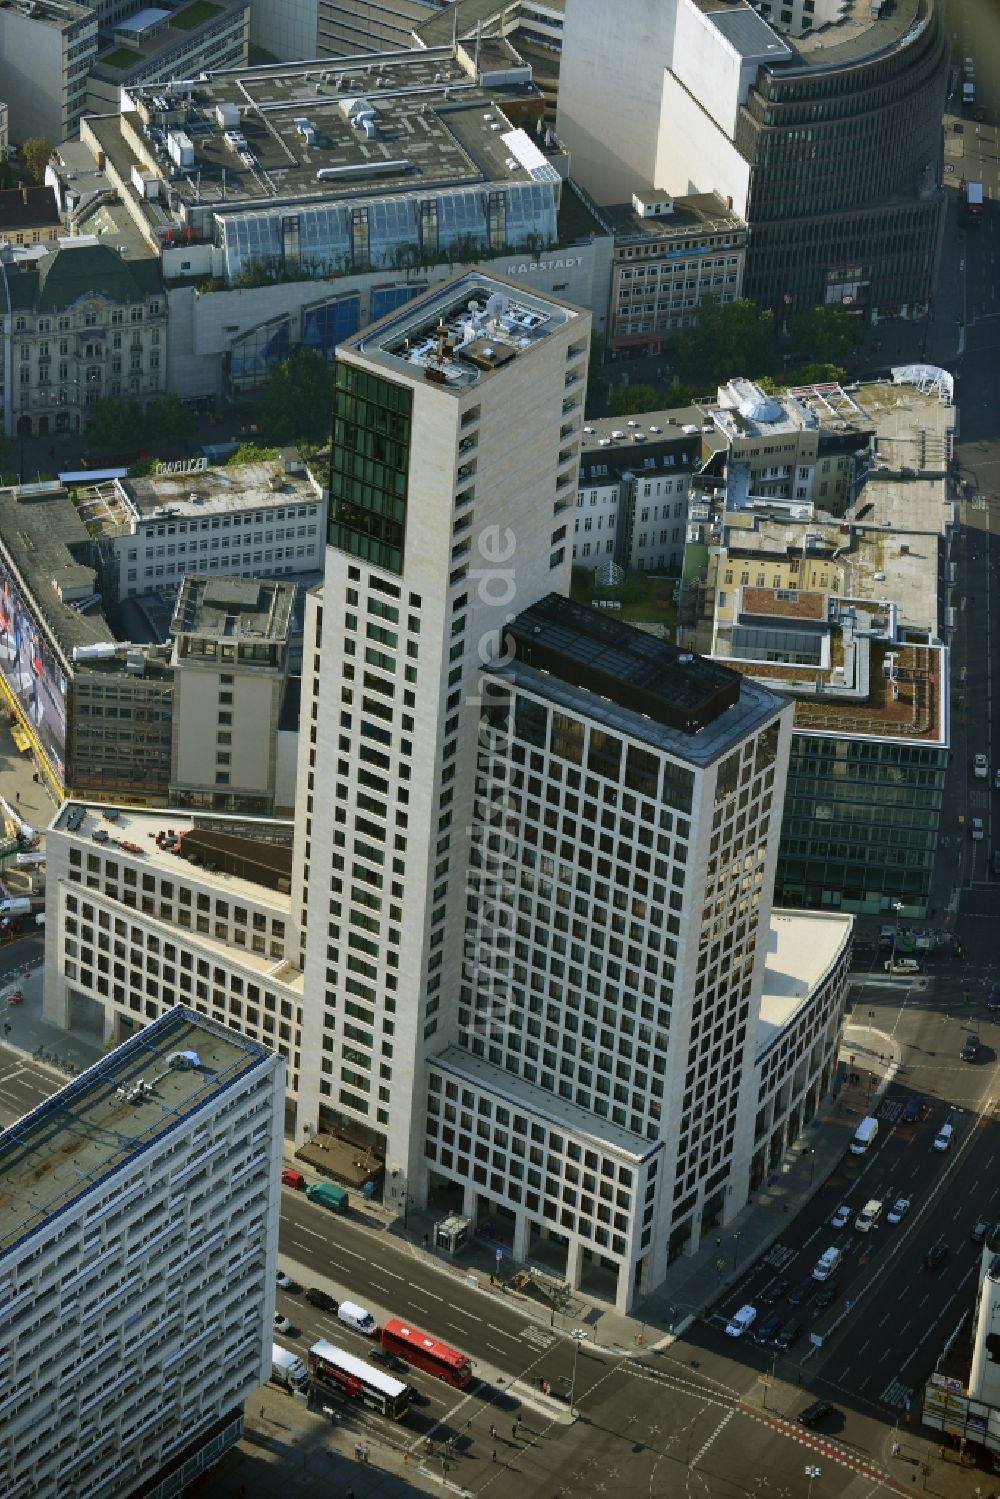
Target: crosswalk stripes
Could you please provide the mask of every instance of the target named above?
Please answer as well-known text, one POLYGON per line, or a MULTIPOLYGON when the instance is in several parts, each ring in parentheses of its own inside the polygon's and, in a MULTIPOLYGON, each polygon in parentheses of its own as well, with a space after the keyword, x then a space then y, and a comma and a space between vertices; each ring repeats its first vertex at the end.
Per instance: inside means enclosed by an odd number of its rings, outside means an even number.
POLYGON ((763 1258, 763 1263, 776 1269, 783 1269, 795 1256, 796 1251, 777 1243, 769 1249, 763 1258))
POLYGON ((894 1099, 884 1101, 879 1110, 879 1118, 884 1121, 889 1122, 893 1122, 899 1119, 905 1106, 902 1100, 894 1099))

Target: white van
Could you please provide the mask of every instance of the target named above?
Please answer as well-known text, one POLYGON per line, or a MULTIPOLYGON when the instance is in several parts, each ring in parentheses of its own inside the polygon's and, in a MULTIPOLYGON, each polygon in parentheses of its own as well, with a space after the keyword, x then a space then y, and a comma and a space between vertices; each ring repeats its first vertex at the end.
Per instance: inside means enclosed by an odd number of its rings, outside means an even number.
POLYGON ((945 1123, 938 1134, 933 1143, 934 1149, 941 1151, 947 1151, 950 1147, 954 1130, 954 1126, 950 1123, 945 1123))
POLYGON ((843 1257, 842 1253, 837 1247, 830 1247, 823 1253, 812 1272, 813 1278, 818 1281, 825 1281, 838 1269, 843 1257))
POLYGON ((339 1320, 347 1326, 367 1336, 374 1336, 377 1330, 377 1324, 371 1313, 362 1307, 349 1301, 341 1301, 337 1313, 339 1320))
POLYGON ((855 1229, 860 1232, 868 1233, 881 1216, 883 1207, 880 1199, 870 1199, 865 1205, 855 1222, 855 1229))
POLYGON ((870 1116, 862 1120, 850 1144, 850 1153, 857 1155, 865 1154, 877 1136, 879 1128, 878 1120, 870 1116))

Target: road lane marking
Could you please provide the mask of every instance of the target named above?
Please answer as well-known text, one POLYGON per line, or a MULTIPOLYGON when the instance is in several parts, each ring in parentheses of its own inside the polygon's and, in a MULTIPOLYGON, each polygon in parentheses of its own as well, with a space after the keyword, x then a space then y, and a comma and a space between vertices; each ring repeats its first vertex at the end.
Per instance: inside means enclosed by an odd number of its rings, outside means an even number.
POLYGON ((303 1225, 298 1226, 300 1232, 304 1232, 315 1238, 324 1238, 324 1235, 303 1225))
POLYGON ((489 1348, 501 1353, 505 1353, 506 1351, 497 1345, 487 1342, 486 1345, 489 1348))
POLYGON ((504 1329, 488 1323, 487 1326, 497 1334, 503 1336, 509 1340, 517 1342, 518 1338, 504 1329))
POLYGON ((381 1273, 391 1278, 399 1281, 403 1281, 404 1277, 393 1272, 382 1266, 381 1269, 381 1273))
POLYGON ((425 1288, 419 1286, 420 1294, 428 1296, 435 1300, 440 1302, 443 1301, 443 1297, 431 1292, 425 1288))

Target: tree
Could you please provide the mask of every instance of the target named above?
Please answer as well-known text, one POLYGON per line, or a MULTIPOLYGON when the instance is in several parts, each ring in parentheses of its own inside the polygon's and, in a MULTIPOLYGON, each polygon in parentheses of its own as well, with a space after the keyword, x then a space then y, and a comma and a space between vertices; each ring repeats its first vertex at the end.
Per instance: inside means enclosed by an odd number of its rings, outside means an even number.
POLYGON ((139 402, 116 397, 109 397, 96 400, 87 432, 87 441, 91 447, 115 453, 125 452, 140 446, 144 439, 146 428, 145 414, 139 402))
POLYGON ((321 441, 329 436, 332 420, 333 384, 332 366, 316 351, 305 347, 297 347, 287 359, 273 366, 270 382, 264 391, 257 412, 258 427, 264 442, 278 444, 299 439, 321 441))
POLYGON ((858 314, 837 306, 817 306, 791 315, 788 321, 790 347, 805 363, 844 365, 856 351, 864 336, 863 320, 858 314))
POLYGON ((700 388, 720 384, 738 375, 753 379, 772 372, 778 364, 774 315, 744 297, 722 306, 710 297, 697 309, 694 326, 683 333, 678 341, 676 366, 682 378, 700 388))
POLYGON ((45 171, 53 152, 53 148, 49 140, 43 136, 35 136, 27 139, 20 148, 25 172, 31 185, 41 186, 44 181, 45 171))
POLYGON ((150 402, 146 410, 146 436, 150 442, 163 445, 184 446, 190 442, 194 429, 194 420, 190 411, 174 393, 163 398, 150 402))

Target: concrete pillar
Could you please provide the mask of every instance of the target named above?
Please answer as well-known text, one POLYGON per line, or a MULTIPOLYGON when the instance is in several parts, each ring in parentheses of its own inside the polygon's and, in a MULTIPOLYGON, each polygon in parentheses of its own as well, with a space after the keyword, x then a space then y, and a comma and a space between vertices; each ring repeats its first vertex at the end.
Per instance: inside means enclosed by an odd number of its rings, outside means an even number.
POLYGON ((69 1031, 71 1012, 71 984, 60 975, 53 966, 51 982, 48 976, 48 969, 43 971, 42 1018, 48 1023, 69 1031))
POLYGON ((515 1212, 514 1235, 512 1253, 514 1260, 519 1263, 524 1263, 527 1257, 530 1234, 529 1220, 525 1212, 515 1212))
POLYGON ((567 1250, 567 1257, 565 1278, 570 1287, 575 1290, 580 1288, 582 1274, 583 1246, 579 1240, 571 1238, 567 1250))
POLYGON ((615 1303, 616 1311, 623 1315, 629 1315, 635 1297, 634 1282, 635 1268, 631 1262, 627 1261, 620 1265, 617 1278, 615 1303))
POLYGON ((105 1043, 112 1042, 116 1045, 120 1042, 121 1035, 120 1018, 117 1012, 111 1004, 106 1004, 104 1008, 103 1021, 103 1039, 105 1043))
POLYGON ((476 1183, 467 1180, 463 1186, 463 1202, 462 1211, 464 1216, 475 1219, 476 1197, 476 1183))

